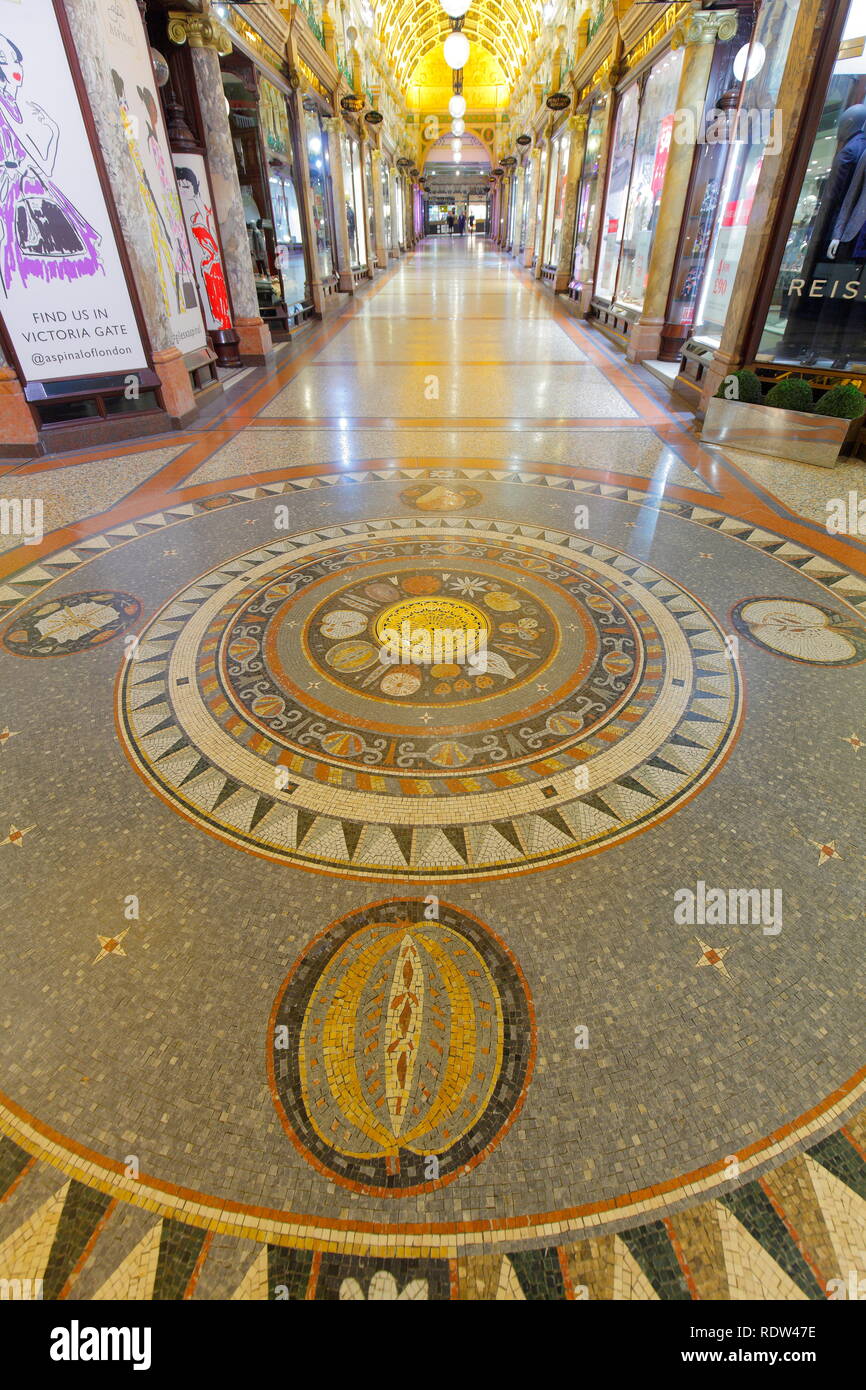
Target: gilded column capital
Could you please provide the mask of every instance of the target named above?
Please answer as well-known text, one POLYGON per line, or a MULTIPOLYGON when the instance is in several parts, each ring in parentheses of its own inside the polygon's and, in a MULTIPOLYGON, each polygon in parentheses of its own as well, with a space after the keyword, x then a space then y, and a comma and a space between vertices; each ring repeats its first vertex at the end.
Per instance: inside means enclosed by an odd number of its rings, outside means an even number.
POLYGON ((738 27, 738 17, 736 11, 730 10, 706 11, 698 5, 675 25, 673 30, 671 44, 674 49, 687 46, 713 44, 718 40, 727 41, 735 37, 738 27))
POLYGON ((380 148, 374 147, 371 150, 371 158, 374 163, 380 164, 382 159, 382 152, 380 148))
POLYGON ((232 52, 232 41, 226 28, 212 15, 198 13, 169 11, 167 29, 169 40, 179 46, 187 43, 190 48, 211 49, 221 56, 226 56, 232 52))
POLYGON ((583 112, 581 113, 576 113, 568 118, 568 127, 571 132, 575 134, 580 134, 585 131, 588 123, 588 113, 583 112))

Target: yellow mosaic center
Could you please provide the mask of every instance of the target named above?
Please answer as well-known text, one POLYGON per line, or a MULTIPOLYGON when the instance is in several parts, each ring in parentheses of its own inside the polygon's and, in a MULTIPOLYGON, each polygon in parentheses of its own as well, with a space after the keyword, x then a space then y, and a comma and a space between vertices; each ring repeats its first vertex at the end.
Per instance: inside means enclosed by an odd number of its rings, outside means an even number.
POLYGON ((474 633, 476 642, 490 633, 490 622, 482 611, 469 602, 451 596, 423 596, 400 600, 388 606, 374 621, 374 634, 379 641, 385 642, 390 630, 402 635, 404 623, 408 622, 410 635, 427 634, 432 638, 436 632, 448 632, 468 636, 474 633))

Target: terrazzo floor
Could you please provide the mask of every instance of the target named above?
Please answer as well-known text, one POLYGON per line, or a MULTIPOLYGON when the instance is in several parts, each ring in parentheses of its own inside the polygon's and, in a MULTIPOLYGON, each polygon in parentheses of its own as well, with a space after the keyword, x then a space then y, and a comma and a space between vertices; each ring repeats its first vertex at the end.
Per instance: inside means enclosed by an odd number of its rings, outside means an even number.
POLYGON ((816 470, 703 448, 683 407, 482 240, 424 245, 229 393, 221 411, 187 434, 0 469, 0 497, 45 500, 45 539, 0 544, 0 784, 2 791, 0 1278, 42 1280, 45 1299, 824 1300, 866 1277, 866 1068, 863 1064, 866 546, 826 528, 827 501, 859 486, 860 464, 816 470), (422 651, 421 635, 445 630, 482 637, 484 662, 422 651), (416 645, 391 660, 382 635, 405 619, 416 645))

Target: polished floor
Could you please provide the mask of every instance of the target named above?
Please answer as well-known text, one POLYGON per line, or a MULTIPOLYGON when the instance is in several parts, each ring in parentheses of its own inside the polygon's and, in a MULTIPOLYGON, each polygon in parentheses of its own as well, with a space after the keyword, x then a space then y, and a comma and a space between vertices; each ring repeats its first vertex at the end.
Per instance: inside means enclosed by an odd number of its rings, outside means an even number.
POLYGON ((815 1299, 844 1296, 866 1276, 866 1068, 863 1064, 866 546, 826 530, 827 501, 861 485, 861 463, 826 470, 702 447, 688 410, 481 239, 425 242, 331 319, 279 352, 276 368, 237 375, 220 408, 194 432, 0 469, 0 496, 44 501, 46 536, 36 546, 0 536, 0 855, 3 867, 0 1277, 42 1280, 47 1298, 548 1299, 815 1299), (485 669, 447 661, 383 663, 375 638, 404 613, 428 626, 446 618, 486 635, 485 669))

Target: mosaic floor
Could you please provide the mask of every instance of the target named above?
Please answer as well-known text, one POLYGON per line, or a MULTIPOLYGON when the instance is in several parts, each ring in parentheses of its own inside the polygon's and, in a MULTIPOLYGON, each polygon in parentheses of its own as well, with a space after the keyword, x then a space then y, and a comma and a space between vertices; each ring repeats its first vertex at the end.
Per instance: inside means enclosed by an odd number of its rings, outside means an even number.
POLYGON ((866 546, 824 528, 825 500, 859 485, 861 464, 830 472, 703 448, 687 412, 511 263, 483 245, 431 246, 405 258, 347 308, 231 389, 219 413, 189 434, 0 469, 0 496, 44 499, 45 539, 0 549, 0 821, 3 1093, 0 1103, 0 1278, 42 1281, 45 1299, 815 1299, 848 1297, 866 1277, 866 1070, 863 1051, 866 546), (413 648, 386 659, 385 635, 400 629, 417 644, 442 627, 484 647, 481 663, 413 648))

